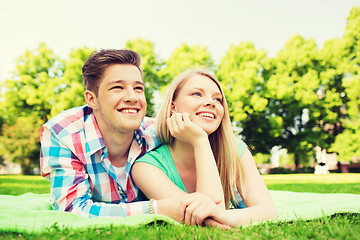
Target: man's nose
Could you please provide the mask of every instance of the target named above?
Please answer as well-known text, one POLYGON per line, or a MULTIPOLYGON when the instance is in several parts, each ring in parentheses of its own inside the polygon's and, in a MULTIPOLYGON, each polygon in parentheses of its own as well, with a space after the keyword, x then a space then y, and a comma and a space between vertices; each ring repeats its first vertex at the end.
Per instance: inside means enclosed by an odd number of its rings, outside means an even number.
POLYGON ((125 100, 125 102, 136 102, 138 101, 138 97, 136 93, 133 89, 129 89, 126 93, 125 100))

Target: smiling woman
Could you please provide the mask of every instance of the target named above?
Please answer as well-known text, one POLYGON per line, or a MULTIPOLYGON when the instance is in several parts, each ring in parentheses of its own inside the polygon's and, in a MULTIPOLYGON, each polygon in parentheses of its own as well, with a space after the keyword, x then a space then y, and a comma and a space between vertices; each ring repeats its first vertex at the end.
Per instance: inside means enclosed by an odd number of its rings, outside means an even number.
POLYGON ((216 83, 207 77, 203 75, 195 75, 188 79, 186 84, 184 84, 183 88, 175 95, 171 107, 172 114, 177 113, 185 113, 183 112, 189 113, 190 120, 194 123, 199 126, 209 135, 215 131, 219 126, 223 118, 224 114, 224 108, 222 104, 223 100, 222 93, 216 83))
POLYGON ((275 206, 267 189, 258 172, 252 157, 244 142, 235 140, 231 126, 226 100, 219 82, 211 73, 202 70, 187 71, 179 75, 169 86, 162 106, 157 117, 157 129, 159 137, 164 144, 137 160, 132 169, 132 175, 135 182, 148 198, 161 199, 168 198, 181 199, 186 208, 186 212, 178 219, 173 219, 192 225, 215 225, 222 228, 233 227, 275 217, 277 216, 275 206), (229 209, 230 201, 236 209, 229 209))

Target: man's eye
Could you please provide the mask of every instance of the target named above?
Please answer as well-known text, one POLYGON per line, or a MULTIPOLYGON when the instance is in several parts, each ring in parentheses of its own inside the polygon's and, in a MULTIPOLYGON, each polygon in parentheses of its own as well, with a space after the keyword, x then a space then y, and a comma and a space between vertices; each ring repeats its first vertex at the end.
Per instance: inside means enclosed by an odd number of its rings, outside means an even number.
POLYGON ((123 89, 123 87, 121 86, 114 86, 110 89, 123 89))
POLYGON ((141 85, 141 88, 140 86, 138 87, 133 88, 137 91, 144 91, 144 89, 141 85))

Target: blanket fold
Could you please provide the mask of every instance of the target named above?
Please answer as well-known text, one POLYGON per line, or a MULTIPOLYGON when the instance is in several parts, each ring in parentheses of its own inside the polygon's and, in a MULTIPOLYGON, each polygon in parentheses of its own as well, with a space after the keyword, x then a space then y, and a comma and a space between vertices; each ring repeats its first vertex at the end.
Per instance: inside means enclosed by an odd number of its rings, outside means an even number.
MULTIPOLYGON (((25 232, 39 232, 44 231, 51 226, 56 225, 60 228, 68 227, 74 229, 78 228, 101 227, 113 225, 138 226, 144 225, 158 221, 162 221, 171 224, 179 224, 170 218, 160 215, 137 215, 124 218, 99 217, 90 219, 67 212, 53 211, 49 201, 48 194, 36 194, 28 193, 20 196, 0 195, 0 230, 4 231, 25 232)), ((330 194, 308 193, 303 193, 284 191, 270 191, 277 208, 279 216, 277 220, 284 221, 299 219, 313 219, 340 212, 347 212, 360 213, 360 195, 356 194, 330 194)))

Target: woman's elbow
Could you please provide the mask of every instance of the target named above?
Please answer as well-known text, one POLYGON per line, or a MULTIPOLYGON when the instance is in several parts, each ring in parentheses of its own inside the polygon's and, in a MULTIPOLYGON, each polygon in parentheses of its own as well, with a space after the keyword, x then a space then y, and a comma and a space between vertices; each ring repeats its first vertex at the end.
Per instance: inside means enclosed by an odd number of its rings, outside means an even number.
POLYGON ((268 211, 268 218, 270 219, 277 218, 278 216, 278 214, 275 204, 271 204, 271 206, 269 206, 268 211))

